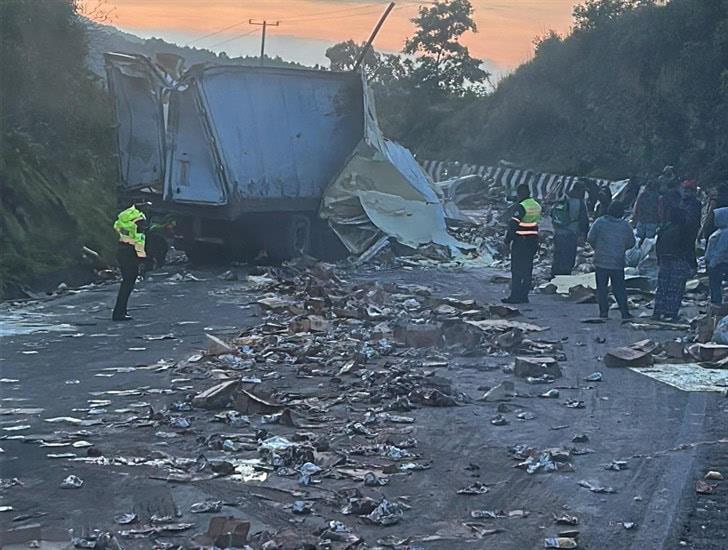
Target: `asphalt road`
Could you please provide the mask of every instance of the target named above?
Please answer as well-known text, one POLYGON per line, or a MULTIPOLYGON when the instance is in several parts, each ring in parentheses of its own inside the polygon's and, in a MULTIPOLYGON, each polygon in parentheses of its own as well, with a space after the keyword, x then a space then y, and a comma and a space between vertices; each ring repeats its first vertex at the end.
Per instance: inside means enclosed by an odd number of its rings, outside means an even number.
MULTIPOLYGON (((6 381, 0 384, 3 408, 43 408, 39 414, 0 416, 3 434, 52 439, 55 430, 88 430, 95 433, 86 439, 106 452, 126 444, 124 431, 43 422, 45 418, 84 417, 91 399, 110 399, 113 403, 105 409, 128 408, 129 404, 142 406, 128 412, 143 411, 145 402, 158 409, 172 399, 149 392, 169 388, 169 377, 149 370, 124 371, 129 367, 154 364, 165 359, 173 361, 205 347, 205 332, 224 336, 249 323, 256 313, 244 295, 229 292, 232 284, 221 281, 212 272, 196 273, 202 280, 198 282, 169 281, 169 273, 156 273, 137 287, 130 302, 131 322, 116 323, 109 320, 118 285, 105 285, 25 307, 8 309, 2 313, 3 333, 34 330, 31 334, 7 335, 0 339, 0 377, 6 381), (126 390, 145 387, 145 398, 90 395, 96 392, 126 390), (144 340, 172 333, 174 340, 144 340), (25 424, 31 428, 19 431, 5 431, 25 424)), ((14 511, 1 514, 3 528, 18 527, 11 517, 39 512, 46 515, 36 521, 48 527, 46 536, 58 537, 60 532, 72 528, 78 533, 111 524, 114 516, 135 507, 154 507, 158 513, 174 513, 178 504, 172 503, 166 490, 157 490, 157 484, 129 485, 127 475, 110 475, 106 469, 48 459, 47 454, 69 452, 68 448, 46 448, 16 440, 0 441, 4 452, 0 456, 1 478, 6 479, 19 478, 23 484, 3 491, 3 504, 13 505, 14 511), (79 475, 85 482, 83 498, 73 490, 59 490, 60 482, 70 474, 79 475)), ((190 500, 203 496, 195 493, 190 500)))
MULTIPOLYGON (((552 328, 538 337, 564 340, 564 377, 557 382, 561 399, 518 398, 510 408, 532 412, 535 419, 522 421, 507 412, 508 425, 494 427, 489 420, 497 414, 496 404, 475 402, 463 407, 414 410, 416 436, 434 466, 409 480, 394 480, 387 491, 406 495, 413 507, 405 521, 394 527, 359 526, 359 532, 371 543, 383 535, 418 536, 460 527, 474 509, 529 511, 528 517, 499 520, 501 532, 482 542, 499 549, 537 548, 565 527, 555 525, 551 515, 566 513, 579 516, 580 548, 658 549, 663 548, 726 548, 725 482, 708 511, 710 522, 702 522, 705 502, 696 500, 693 485, 710 464, 725 464, 726 445, 689 445, 728 437, 728 401, 713 393, 683 392, 626 369, 606 369, 600 359, 608 349, 647 337, 664 340, 676 333, 652 332, 648 335, 621 326, 615 319, 606 325, 586 325, 579 320, 593 315, 594 306, 576 305, 558 297, 538 295, 522 311, 532 322, 552 328), (514 466, 507 449, 521 443, 540 448, 571 446, 574 434, 588 434, 588 442, 578 445, 594 451, 575 458, 575 471, 530 476, 514 466), (488 494, 474 497, 457 495, 455 490, 472 482, 475 476, 492 487, 488 494), (578 485, 579 480, 595 480, 616 490, 613 494, 596 494, 578 485), (627 460, 630 468, 619 472, 604 470, 611 460, 627 460), (604 381, 590 384, 583 378, 597 370, 604 372, 604 381), (569 409, 561 403, 568 399, 584 400, 585 409, 569 409)), ((47 454, 69 452, 26 442, 41 438, 52 442, 56 430, 88 430, 88 440, 103 450, 137 448, 138 454, 179 451, 173 442, 145 439, 119 426, 80 426, 45 421, 55 417, 86 417, 90 398, 113 401, 102 408, 122 415, 150 405, 157 410, 178 397, 163 394, 174 382, 166 371, 130 367, 178 360, 205 346, 205 332, 226 336, 257 320, 257 309, 249 304, 256 297, 235 282, 220 281, 213 272, 194 272, 203 282, 176 282, 159 273, 143 284, 131 299, 131 323, 113 323, 108 319, 117 286, 105 285, 25 307, 0 310, 4 337, 0 337, 0 391, 2 395, 0 478, 18 478, 23 485, 1 489, 2 504, 14 509, 0 514, 2 530, 38 521, 48 536, 74 528, 75 532, 112 527, 114 515, 133 509, 147 508, 182 518, 190 503, 211 497, 231 499, 236 493, 221 483, 173 485, 133 473, 133 468, 103 467, 49 458, 47 454), (59 489, 60 481, 74 473, 86 481, 81 491, 59 489), (100 392, 144 388, 143 397, 110 395, 100 392), (37 513, 43 516, 13 523, 13 517, 37 513), (30 334, 16 334, 32 322, 40 325, 30 334), (42 408, 38 413, 8 412, 13 408, 42 408), (172 334, 171 339, 144 339, 172 334), (22 433, 25 442, 11 438, 22 433)), ((438 294, 474 298, 483 303, 494 303, 503 295, 503 286, 490 283, 492 272, 389 271, 365 274, 361 277, 431 285, 438 294)), ((504 378, 499 367, 513 360, 488 357, 459 359, 440 371, 473 399, 504 378)), ((251 507, 225 507, 225 513, 251 519, 262 529, 277 519, 251 507)), ((431 542, 425 548, 454 548, 453 543, 431 542)))

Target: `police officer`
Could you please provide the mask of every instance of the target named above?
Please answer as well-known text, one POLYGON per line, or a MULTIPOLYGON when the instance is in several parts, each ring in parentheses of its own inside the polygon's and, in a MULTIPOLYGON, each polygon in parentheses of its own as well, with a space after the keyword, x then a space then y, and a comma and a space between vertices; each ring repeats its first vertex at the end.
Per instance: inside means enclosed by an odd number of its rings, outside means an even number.
POLYGON ((145 234, 146 216, 142 209, 146 209, 148 203, 133 205, 119 213, 114 225, 119 241, 119 246, 117 252, 117 259, 121 272, 122 279, 112 317, 113 321, 127 321, 132 319, 127 312, 127 303, 138 276, 140 263, 146 258, 145 243, 145 234))
POLYGON ((506 244, 510 249, 511 259, 511 291, 509 297, 502 299, 502 303, 515 304, 528 303, 528 296, 532 283, 533 260, 539 246, 539 228, 538 224, 541 218, 542 207, 536 200, 531 197, 529 185, 522 184, 517 187, 517 204, 514 211, 505 240, 506 244))

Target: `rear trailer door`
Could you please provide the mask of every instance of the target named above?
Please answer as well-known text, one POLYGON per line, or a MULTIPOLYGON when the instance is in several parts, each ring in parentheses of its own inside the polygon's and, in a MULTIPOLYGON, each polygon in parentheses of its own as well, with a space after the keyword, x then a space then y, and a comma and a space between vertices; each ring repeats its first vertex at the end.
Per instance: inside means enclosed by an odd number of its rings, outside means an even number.
POLYGON ((188 86, 171 92, 168 123, 168 149, 166 181, 164 199, 169 201, 211 205, 222 205, 227 203, 225 171, 220 159, 216 142, 212 135, 206 111, 201 104, 197 79, 192 78, 187 81, 188 86))
POLYGON ((111 53, 105 55, 106 70, 116 125, 116 135, 121 185, 124 190, 132 190, 151 187, 161 191, 164 179, 164 128, 161 80, 148 59, 138 56, 111 53))

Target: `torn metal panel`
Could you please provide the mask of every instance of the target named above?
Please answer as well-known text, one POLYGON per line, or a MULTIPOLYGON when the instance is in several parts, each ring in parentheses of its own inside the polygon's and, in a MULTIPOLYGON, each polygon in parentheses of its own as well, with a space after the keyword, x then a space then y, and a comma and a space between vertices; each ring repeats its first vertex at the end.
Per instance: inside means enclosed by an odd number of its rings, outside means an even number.
POLYGON ((164 199, 172 201, 219 205, 227 202, 225 175, 211 137, 208 118, 201 114, 199 107, 201 98, 199 87, 192 85, 183 90, 171 92, 169 108, 168 133, 170 142, 167 152, 167 164, 164 199))
POLYGON ((374 191, 360 191, 357 195, 369 219, 383 232, 395 238, 398 242, 414 248, 424 244, 434 243, 453 249, 460 247, 464 248, 469 247, 451 236, 447 231, 442 205, 438 203, 431 203, 420 200, 409 200, 400 196, 374 191))
POLYGON ((434 187, 438 194, 445 210, 446 219, 469 223, 477 223, 474 219, 464 213, 461 209, 462 205, 472 196, 480 196, 483 191, 483 178, 477 175, 467 175, 438 182, 434 182, 434 187))
POLYGON ((164 79, 146 57, 120 54, 106 54, 105 58, 108 84, 116 121, 116 139, 118 144, 120 180, 124 189, 131 190, 149 187, 161 187, 164 175, 165 148, 164 133, 164 119, 162 103, 164 79))
POLYGON ((383 137, 377 124, 373 101, 367 92, 365 96, 365 136, 343 169, 327 189, 323 197, 320 215, 327 220, 350 252, 356 254, 362 254, 385 234, 395 238, 398 242, 414 248, 424 244, 434 243, 449 247, 452 251, 473 248, 454 239, 447 231, 444 208, 428 177, 409 150, 383 137))
POLYGON ((721 392, 728 389, 728 371, 724 369, 718 369, 706 368, 697 363, 688 363, 684 364, 658 364, 648 367, 640 368, 634 367, 629 369, 684 391, 696 392, 701 391, 721 392))

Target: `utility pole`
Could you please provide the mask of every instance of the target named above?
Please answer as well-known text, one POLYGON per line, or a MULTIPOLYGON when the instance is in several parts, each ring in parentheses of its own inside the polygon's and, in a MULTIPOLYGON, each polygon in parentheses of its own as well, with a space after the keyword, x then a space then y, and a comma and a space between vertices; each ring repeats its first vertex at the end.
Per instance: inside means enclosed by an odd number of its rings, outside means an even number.
POLYGON ((262 37, 261 44, 260 63, 261 67, 264 63, 265 47, 266 34, 266 30, 268 26, 274 26, 276 27, 280 25, 280 21, 276 21, 275 23, 269 23, 266 19, 261 22, 257 22, 250 18, 249 24, 253 25, 262 26, 262 37))

